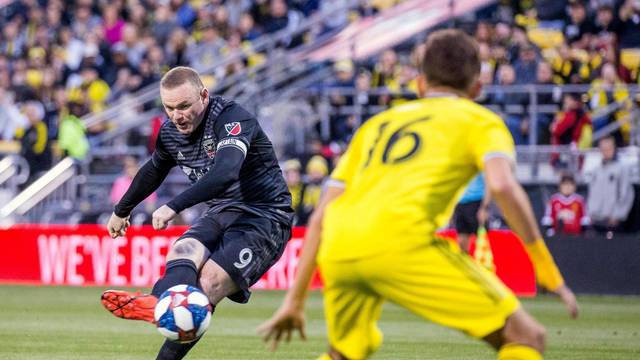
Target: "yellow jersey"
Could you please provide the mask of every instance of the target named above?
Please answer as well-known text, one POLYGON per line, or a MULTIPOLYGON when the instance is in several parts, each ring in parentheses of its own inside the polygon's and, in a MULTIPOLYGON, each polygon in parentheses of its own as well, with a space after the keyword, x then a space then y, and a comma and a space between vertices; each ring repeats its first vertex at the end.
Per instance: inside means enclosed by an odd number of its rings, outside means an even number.
POLYGON ((345 187, 344 193, 328 205, 325 211, 319 260, 346 261, 391 252, 409 251, 432 241, 436 230, 448 222, 462 189, 483 167, 484 162, 490 157, 501 156, 515 159, 513 139, 502 119, 494 113, 470 100, 451 95, 419 99, 385 111, 368 120, 356 133, 349 147, 331 176, 331 182, 338 182, 345 187))

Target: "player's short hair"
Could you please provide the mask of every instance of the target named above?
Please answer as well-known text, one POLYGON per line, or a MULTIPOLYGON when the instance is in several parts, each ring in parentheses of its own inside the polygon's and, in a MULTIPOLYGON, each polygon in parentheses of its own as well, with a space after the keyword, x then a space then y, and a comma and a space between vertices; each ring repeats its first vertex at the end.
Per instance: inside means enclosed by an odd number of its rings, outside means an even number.
POLYGON ((160 84, 162 88, 167 89, 172 89, 177 87, 185 83, 189 83, 199 90, 204 88, 202 81, 198 73, 193 69, 189 67, 180 66, 172 69, 167 72, 162 78, 160 84))
POLYGON ((443 86, 452 88, 458 90, 467 91, 479 75, 480 71, 480 63, 478 45, 474 39, 462 31, 457 29, 446 29, 437 31, 430 34, 426 41, 422 63, 422 70, 428 83, 433 86, 443 86))

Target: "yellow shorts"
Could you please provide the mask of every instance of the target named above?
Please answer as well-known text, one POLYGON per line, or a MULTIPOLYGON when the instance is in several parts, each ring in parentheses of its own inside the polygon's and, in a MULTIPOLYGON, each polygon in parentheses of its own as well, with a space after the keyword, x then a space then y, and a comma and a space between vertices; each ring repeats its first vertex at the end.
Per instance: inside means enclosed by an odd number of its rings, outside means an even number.
POLYGON ((457 246, 450 241, 439 239, 409 253, 388 253, 376 257, 349 261, 333 262, 324 259, 319 265, 324 282, 324 308, 330 345, 350 359, 365 359, 382 344, 382 334, 376 323, 380 316, 383 302, 389 300, 430 321, 460 330, 474 337, 481 338, 503 327, 507 317, 519 308, 519 302, 513 294, 497 277, 474 262, 469 256, 462 254, 457 246))

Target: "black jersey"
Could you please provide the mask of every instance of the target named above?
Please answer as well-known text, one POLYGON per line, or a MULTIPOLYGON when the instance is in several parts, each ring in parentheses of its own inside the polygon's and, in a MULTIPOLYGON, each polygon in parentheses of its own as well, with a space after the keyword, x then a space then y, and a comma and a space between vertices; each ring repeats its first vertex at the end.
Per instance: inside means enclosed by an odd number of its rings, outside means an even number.
MULTIPOLYGON (((227 209, 237 209, 289 223, 292 217, 291 197, 280 169, 271 143, 254 116, 234 102, 218 96, 211 96, 205 116, 198 128, 189 135, 182 135, 171 121, 166 121, 161 127, 156 144, 156 148, 149 165, 162 176, 157 177, 161 182, 172 167, 178 166, 192 183, 192 187, 179 195, 166 205, 178 212, 205 200, 210 207, 210 211, 218 212, 227 209), (233 157, 237 158, 233 163, 233 168, 221 167, 221 163, 233 157), (226 177, 231 171, 235 174, 233 178, 226 177), (214 172, 206 176, 214 168, 214 172)), ((128 213, 131 201, 125 201, 127 194, 116 208, 123 215, 128 213)))

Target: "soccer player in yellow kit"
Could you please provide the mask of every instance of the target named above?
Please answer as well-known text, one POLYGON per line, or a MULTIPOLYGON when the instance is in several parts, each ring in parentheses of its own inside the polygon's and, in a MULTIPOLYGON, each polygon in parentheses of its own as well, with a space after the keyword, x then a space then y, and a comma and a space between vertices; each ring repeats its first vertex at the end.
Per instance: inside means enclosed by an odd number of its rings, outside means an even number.
POLYGON ((510 226, 523 240, 534 265, 539 284, 561 296, 573 318, 578 315, 575 295, 565 284, 540 234, 526 194, 514 178, 514 147, 512 138, 502 120, 495 114, 472 101, 480 90, 478 76, 480 68, 477 45, 472 38, 458 30, 441 30, 430 35, 426 44, 423 61, 425 97, 385 111, 367 121, 357 132, 331 178, 321 204, 311 217, 296 279, 277 313, 258 329, 274 348, 284 336, 288 340, 296 328, 304 338, 304 302, 308 285, 317 261, 324 281, 324 301, 330 349, 320 360, 366 359, 382 344, 382 334, 376 324, 385 301, 391 301, 428 320, 462 331, 471 336, 485 340, 498 350, 498 359, 541 359, 544 348, 545 329, 524 310, 512 292, 494 275, 475 263, 452 242, 438 238, 434 232, 448 221, 460 191, 480 171, 484 171, 487 186, 503 212, 510 226))

